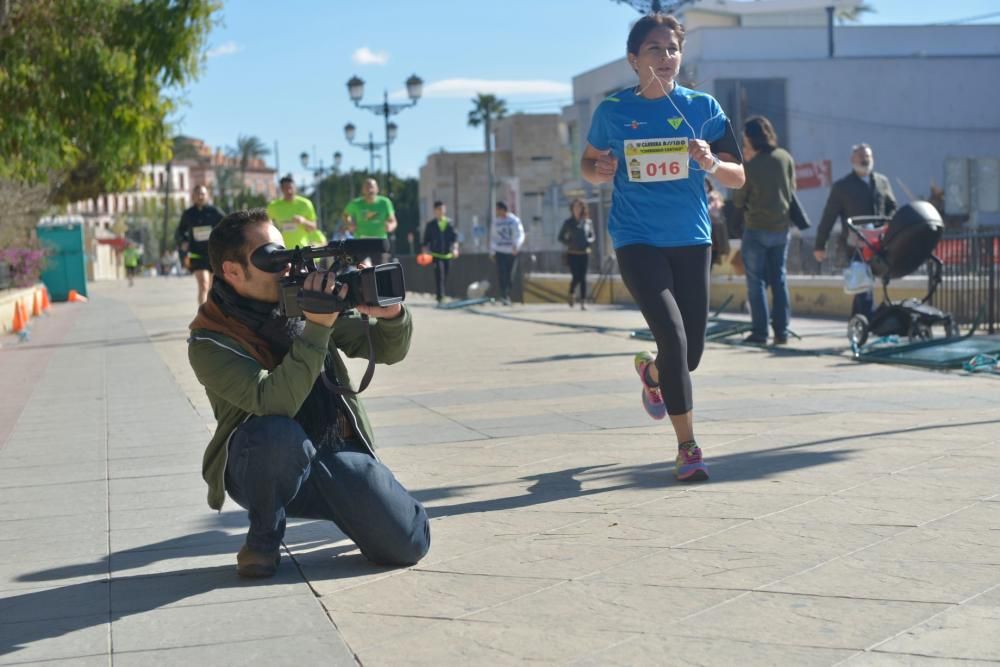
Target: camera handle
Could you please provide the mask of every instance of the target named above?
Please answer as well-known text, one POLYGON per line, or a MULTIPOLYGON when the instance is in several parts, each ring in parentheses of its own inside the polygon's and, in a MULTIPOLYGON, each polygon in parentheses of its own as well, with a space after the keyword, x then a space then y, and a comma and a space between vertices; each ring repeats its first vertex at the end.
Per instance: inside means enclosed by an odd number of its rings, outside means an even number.
POLYGON ((320 375, 326 388, 332 393, 340 395, 350 395, 355 396, 363 392, 369 385, 374 375, 375 363, 374 357, 375 355, 370 323, 368 315, 362 314, 362 319, 364 326, 368 347, 368 365, 356 392, 348 387, 340 386, 332 382, 326 374, 326 369, 321 370, 320 375))

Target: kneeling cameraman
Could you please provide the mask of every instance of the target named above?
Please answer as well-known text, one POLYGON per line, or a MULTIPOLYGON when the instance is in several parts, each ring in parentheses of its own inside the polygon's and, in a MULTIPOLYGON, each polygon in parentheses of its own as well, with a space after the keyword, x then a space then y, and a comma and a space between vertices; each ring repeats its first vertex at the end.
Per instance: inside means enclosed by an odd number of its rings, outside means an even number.
MULTIPOLYGON (((425 510, 374 455, 370 423, 359 399, 349 392, 331 391, 330 384, 349 389, 349 377, 341 356, 366 357, 369 347, 362 315, 379 318, 370 329, 374 361, 391 365, 407 355, 412 331, 411 316, 401 304, 382 307, 359 305, 356 313, 303 313, 304 319, 283 317, 278 307, 281 279, 289 272, 289 266, 276 273, 261 270, 249 260, 254 251, 270 243, 281 245, 282 236, 263 209, 237 211, 225 217, 210 233, 209 256, 216 277, 209 297, 190 326, 189 359, 199 381, 205 388, 218 423, 203 459, 203 476, 209 486, 208 503, 215 510, 221 509, 226 492, 249 513, 250 526, 245 543, 237 555, 237 573, 246 577, 267 577, 276 573, 287 517, 331 520, 354 542, 368 559, 379 564, 410 565, 423 558, 430 546, 429 522, 425 510)), ((319 270, 306 276, 303 291, 314 296, 321 294, 333 299, 337 284, 333 275, 319 270)), ((346 286, 341 286, 337 296, 346 297, 346 286)))

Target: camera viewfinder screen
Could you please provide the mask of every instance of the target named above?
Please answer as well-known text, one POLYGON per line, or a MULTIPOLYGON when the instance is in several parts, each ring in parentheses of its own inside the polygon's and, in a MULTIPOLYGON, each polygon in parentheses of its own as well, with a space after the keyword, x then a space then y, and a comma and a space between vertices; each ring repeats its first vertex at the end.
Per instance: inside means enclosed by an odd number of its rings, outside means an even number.
POLYGON ((404 296, 402 286, 397 278, 401 271, 397 266, 391 266, 383 270, 379 266, 375 272, 376 286, 377 296, 380 302, 384 305, 401 302, 404 296))

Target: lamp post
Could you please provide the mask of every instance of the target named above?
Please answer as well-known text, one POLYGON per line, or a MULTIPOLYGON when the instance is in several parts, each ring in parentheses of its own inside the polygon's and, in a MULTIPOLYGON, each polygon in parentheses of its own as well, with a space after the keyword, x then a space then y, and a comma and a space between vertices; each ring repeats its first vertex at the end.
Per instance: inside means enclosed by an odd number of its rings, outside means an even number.
MULTIPOLYGON (((404 103, 390 104, 388 100, 388 91, 384 91, 383 103, 379 104, 364 104, 360 102, 364 95, 364 81, 355 75, 347 83, 350 98, 358 108, 366 109, 385 118, 385 140, 383 144, 386 150, 386 186, 387 196, 392 198, 390 145, 396 134, 397 126, 389 121, 389 117, 399 113, 403 110, 415 106, 422 94, 423 81, 415 74, 409 77, 405 83, 410 102, 404 103)), ((370 136, 369 147, 373 143, 370 136)))
MULTIPOLYGON (((356 135, 356 127, 351 123, 347 123, 344 128, 345 137, 349 144, 369 152, 370 158, 369 172, 375 174, 374 161, 376 155, 376 151, 384 147, 388 148, 388 142, 374 142, 373 135, 370 131, 368 137, 368 142, 357 142, 354 140, 356 135)), ((395 138, 396 125, 392 122, 392 138, 395 138)))
POLYGON ((309 154, 304 151, 299 156, 302 167, 313 174, 314 178, 314 193, 316 197, 316 209, 318 226, 321 230, 323 226, 322 199, 322 195, 320 187, 322 180, 326 175, 338 172, 342 161, 342 154, 338 151, 333 154, 333 167, 328 169, 324 167, 323 161, 321 158, 318 167, 311 167, 309 163, 309 154))

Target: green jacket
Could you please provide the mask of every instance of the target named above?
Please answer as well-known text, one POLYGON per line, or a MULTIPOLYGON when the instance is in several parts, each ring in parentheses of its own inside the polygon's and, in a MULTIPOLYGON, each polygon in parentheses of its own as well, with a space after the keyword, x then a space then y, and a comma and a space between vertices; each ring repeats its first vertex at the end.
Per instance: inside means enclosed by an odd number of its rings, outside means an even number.
MULTIPOLYGON (((199 381, 205 388, 217 422, 216 431, 208 445, 203 458, 203 477, 209 486, 208 505, 220 511, 225 498, 224 481, 229 439, 233 431, 250 416, 276 415, 294 417, 310 392, 322 368, 326 354, 332 355, 338 380, 343 384, 351 382, 340 353, 352 358, 367 358, 368 348, 361 317, 355 312, 340 315, 332 330, 307 321, 302 335, 295 339, 289 352, 273 371, 266 370, 232 338, 202 329, 192 330, 188 350, 190 363, 199 381)), ((412 333, 412 319, 404 305, 401 316, 391 320, 371 320, 371 331, 376 363, 391 364, 401 361, 407 355, 412 333)), ((357 396, 339 397, 353 421, 354 428, 374 456, 374 447, 370 422, 363 406, 357 396)))
POLYGON ((776 148, 769 153, 763 152, 758 153, 744 165, 746 180, 744 187, 733 192, 733 204, 738 209, 745 209, 744 215, 745 227, 749 229, 768 231, 786 231, 790 224, 789 212, 792 198, 796 188, 794 160, 788 152, 780 148, 776 148))

